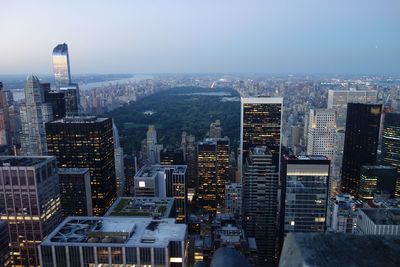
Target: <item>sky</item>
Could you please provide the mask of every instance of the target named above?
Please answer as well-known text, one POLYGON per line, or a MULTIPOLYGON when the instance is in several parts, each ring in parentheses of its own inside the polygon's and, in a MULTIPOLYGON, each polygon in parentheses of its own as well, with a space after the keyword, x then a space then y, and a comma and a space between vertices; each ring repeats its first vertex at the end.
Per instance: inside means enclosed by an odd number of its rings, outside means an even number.
POLYGON ((55 1, 51 0, 20 1, 0 0, 0 74, 45 74, 52 73, 51 51, 56 45, 64 42, 68 44, 72 74, 99 73, 271 73, 316 74, 320 73, 359 74, 400 74, 400 0, 336 0, 332 1, 316 0, 156 0, 84 0, 55 1))

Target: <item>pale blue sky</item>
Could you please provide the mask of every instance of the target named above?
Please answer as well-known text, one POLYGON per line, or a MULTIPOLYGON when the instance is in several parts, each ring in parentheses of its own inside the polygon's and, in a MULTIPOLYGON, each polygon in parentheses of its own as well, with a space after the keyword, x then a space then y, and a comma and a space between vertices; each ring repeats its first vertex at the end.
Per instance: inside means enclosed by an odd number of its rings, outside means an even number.
POLYGON ((0 0, 0 74, 25 73, 51 73, 51 51, 57 43, 66 42, 69 46, 72 73, 134 73, 213 72, 304 73, 400 73, 400 0, 394 0, 259 0, 186 0, 176 1, 172 0, 112 1, 91 0, 87 1, 79 0, 60 1, 48 0, 22 1, 0 0))

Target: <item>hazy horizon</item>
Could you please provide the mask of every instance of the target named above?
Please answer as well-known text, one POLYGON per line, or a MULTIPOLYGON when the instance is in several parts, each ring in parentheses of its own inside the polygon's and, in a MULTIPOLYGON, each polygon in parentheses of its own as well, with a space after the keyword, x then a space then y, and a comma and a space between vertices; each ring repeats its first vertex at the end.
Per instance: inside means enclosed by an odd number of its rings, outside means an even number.
POLYGON ((58 43, 67 42, 69 49, 72 75, 125 73, 134 74, 219 74, 318 75, 336 74, 343 75, 400 75, 400 36, 399 32, 400 18, 400 0, 386 0, 370 3, 360 0, 349 1, 341 0, 329 2, 315 0, 295 1, 208 1, 160 1, 82 2, 75 0, 61 3, 48 0, 33 1, 9 1, 2 4, 4 12, 0 18, 0 27, 2 39, 0 43, 0 74, 52 74, 51 52, 58 43))

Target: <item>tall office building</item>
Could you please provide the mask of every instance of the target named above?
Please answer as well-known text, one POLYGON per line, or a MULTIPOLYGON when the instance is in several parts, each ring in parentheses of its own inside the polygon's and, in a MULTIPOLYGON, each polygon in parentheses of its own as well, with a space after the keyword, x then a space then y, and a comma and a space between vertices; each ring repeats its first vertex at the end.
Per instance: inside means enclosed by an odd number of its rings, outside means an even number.
POLYGON ((160 153, 162 149, 162 145, 157 144, 157 133, 154 125, 149 125, 147 133, 146 143, 147 159, 149 163, 150 164, 154 165, 155 164, 159 164, 160 162, 160 153))
POLYGON ((336 111, 332 109, 311 109, 309 115, 308 131, 307 154, 310 155, 321 155, 329 157, 331 159, 333 158, 335 146, 336 124, 336 111))
POLYGON ((333 109, 337 111, 337 127, 344 127, 346 123, 347 105, 349 103, 361 103, 365 104, 372 103, 376 103, 377 99, 377 91, 375 90, 364 91, 344 90, 328 90, 328 109, 333 109))
POLYGON ((69 59, 68 48, 67 44, 63 43, 64 44, 58 44, 53 50, 53 69, 54 73, 55 85, 57 89, 68 86, 71 82, 70 64, 69 59))
POLYGON ((377 150, 379 134, 379 129, 381 114, 381 105, 375 104, 348 103, 347 114, 345 137, 342 170, 341 187, 343 193, 349 193, 352 195, 357 195, 358 193, 361 165, 372 165, 376 164, 377 158, 377 150))
POLYGON ((137 172, 134 178, 134 188, 136 197, 171 197, 175 198, 176 220, 180 223, 185 223, 187 218, 187 197, 186 174, 187 165, 146 165, 137 172))
POLYGON ((249 150, 253 147, 258 146, 266 146, 272 155, 273 164, 277 172, 279 172, 280 166, 280 155, 281 141, 282 123, 281 125, 282 116, 283 98, 269 98, 241 98, 241 135, 240 148, 241 154, 240 166, 244 163, 249 154, 249 150))
POLYGON ((58 166, 62 168, 89 168, 91 182, 93 213, 95 215, 102 215, 110 207, 116 196, 116 187, 115 166, 114 149, 112 119, 106 118, 98 118, 90 116, 88 117, 68 117, 50 122, 46 124, 46 128, 48 148, 48 153, 57 157, 58 166))
POLYGON ((10 123, 9 108, 9 104, 7 100, 6 90, 3 90, 3 85, 1 81, 0 83, 0 145, 3 146, 11 147, 12 145, 11 132, 10 123))
POLYGON ((21 137, 21 155, 33 156, 44 155, 47 153, 45 123, 51 121, 53 118, 53 114, 51 104, 45 102, 45 98, 44 97, 45 91, 36 76, 31 75, 26 79, 25 92, 25 104, 20 109, 22 130, 21 137))
POLYGON ((214 214, 217 210, 221 211, 224 207, 225 185, 229 178, 229 138, 225 138, 215 139, 207 139, 203 142, 199 142, 197 148, 198 154, 197 159, 198 169, 197 167, 198 175, 198 186, 197 195, 199 206, 204 209, 214 214))
POLYGON ((339 192, 340 187, 341 173, 344 147, 345 133, 344 129, 337 129, 335 136, 334 154, 331 162, 330 187, 330 191, 331 195, 337 195, 339 192))
POLYGON ((360 179, 357 197, 363 201, 373 200, 375 193, 380 192, 384 192, 389 194, 394 198, 395 190, 396 186, 397 176, 396 168, 390 166, 374 165, 365 165, 361 167, 360 175, 360 179))
POLYGON ((212 138, 221 138, 221 134, 222 130, 220 120, 216 120, 216 121, 210 124, 210 128, 209 137, 212 138))
POLYGON ((65 105, 65 111, 67 116, 79 116, 80 98, 79 88, 78 84, 70 84, 67 86, 60 87, 60 92, 64 93, 65 105))
POLYGON ((181 146, 182 151, 183 149, 184 160, 188 166, 187 171, 187 176, 188 188, 196 188, 198 184, 197 181, 197 146, 195 142, 195 138, 193 135, 189 135, 185 132, 182 133, 181 146))
POLYGON ((59 184, 55 157, 12 157, 2 156, 0 159, 0 182, 2 186, 0 188, 0 218, 8 222, 8 230, 10 242, 11 254, 12 266, 39 266, 39 260, 37 247, 46 236, 60 223, 61 217, 60 209, 59 184))
POLYGON ((92 201, 91 192, 90 177, 90 173, 88 168, 58 168, 59 179, 60 199, 62 216, 65 218, 69 216, 92 216, 92 201))
POLYGON ((281 203, 285 203, 283 209, 282 214, 284 217, 283 226, 284 233, 293 232, 324 232, 326 228, 327 207, 328 197, 328 192, 330 165, 330 160, 324 156, 285 156, 283 164, 283 182, 284 190, 282 194, 283 199, 281 203))
POLYGON ((50 104, 52 108, 53 114, 53 119, 60 119, 66 116, 66 110, 65 95, 63 92, 51 91, 45 91, 45 96, 44 94, 45 102, 50 104))
POLYGON ((8 225, 6 221, 0 221, 0 266, 9 267, 11 266, 10 256, 9 239, 8 229, 8 225))
POLYGON ((243 215, 246 232, 249 237, 255 237, 257 245, 259 262, 258 266, 276 266, 278 258, 278 221, 279 201, 278 197, 279 177, 279 173, 274 163, 273 155, 266 146, 258 146, 250 149, 249 154, 243 167, 243 215))
POLYGON ((382 152, 381 156, 383 164, 392 166, 397 169, 397 180, 396 193, 396 197, 400 197, 400 113, 385 113, 382 141, 382 152))
POLYGON ((237 216, 242 216, 242 211, 243 191, 242 184, 240 183, 227 183, 225 186, 225 213, 229 213, 233 214, 237 216))
POLYGON ((125 187, 125 175, 124 160, 124 156, 123 149, 120 144, 118 130, 115 124, 113 122, 113 130, 114 146, 115 168, 116 178, 117 196, 122 196, 124 195, 125 187))

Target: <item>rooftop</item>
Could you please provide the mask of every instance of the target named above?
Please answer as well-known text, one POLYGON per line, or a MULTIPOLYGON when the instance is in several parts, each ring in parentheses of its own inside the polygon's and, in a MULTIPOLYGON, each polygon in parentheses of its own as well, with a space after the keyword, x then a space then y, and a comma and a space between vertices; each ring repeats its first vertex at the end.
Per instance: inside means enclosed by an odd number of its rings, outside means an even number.
POLYGON ((47 161, 51 159, 55 159, 55 157, 49 156, 29 156, 31 157, 23 156, 0 156, 0 166, 7 167, 12 167, 16 166, 21 167, 34 166, 38 164, 40 164, 47 161))
POLYGON ((372 209, 359 209, 364 213, 365 213, 368 218, 372 220, 375 224, 380 225, 400 225, 400 209, 395 208, 383 209, 376 208, 372 209))
POLYGON ((89 170, 89 168, 58 168, 58 173, 61 174, 84 174, 88 172, 89 170))
POLYGON ((185 239, 187 228, 186 224, 176 224, 174 219, 169 219, 153 220, 152 218, 128 217, 84 217, 77 216, 67 218, 42 242, 42 246, 47 245, 78 246, 91 246, 98 243, 103 246, 148 247, 167 247, 170 241, 180 241, 185 239))
POLYGON ((187 166, 185 165, 145 165, 147 166, 143 166, 135 176, 135 178, 152 178, 156 176, 158 172, 165 172, 165 170, 173 169, 173 174, 184 174, 186 171, 187 166))
POLYGON ((63 118, 50 122, 50 123, 54 124, 57 123, 89 123, 102 122, 109 119, 110 118, 99 118, 95 116, 72 116, 63 118))
POLYGON ((320 155, 298 155, 300 156, 292 155, 284 155, 285 160, 303 161, 318 160, 329 160, 328 157, 320 155))
POLYGON ((174 203, 174 198, 142 197, 119 197, 113 204, 109 209, 105 215, 106 216, 119 216, 142 217, 153 217, 166 218, 170 217, 172 208, 174 203))
POLYGON ((400 238, 391 236, 359 235, 342 234, 306 233, 289 233, 286 237, 282 252, 279 267, 304 266, 334 267, 341 266, 350 266, 365 267, 380 266, 391 267, 400 266, 400 238))

